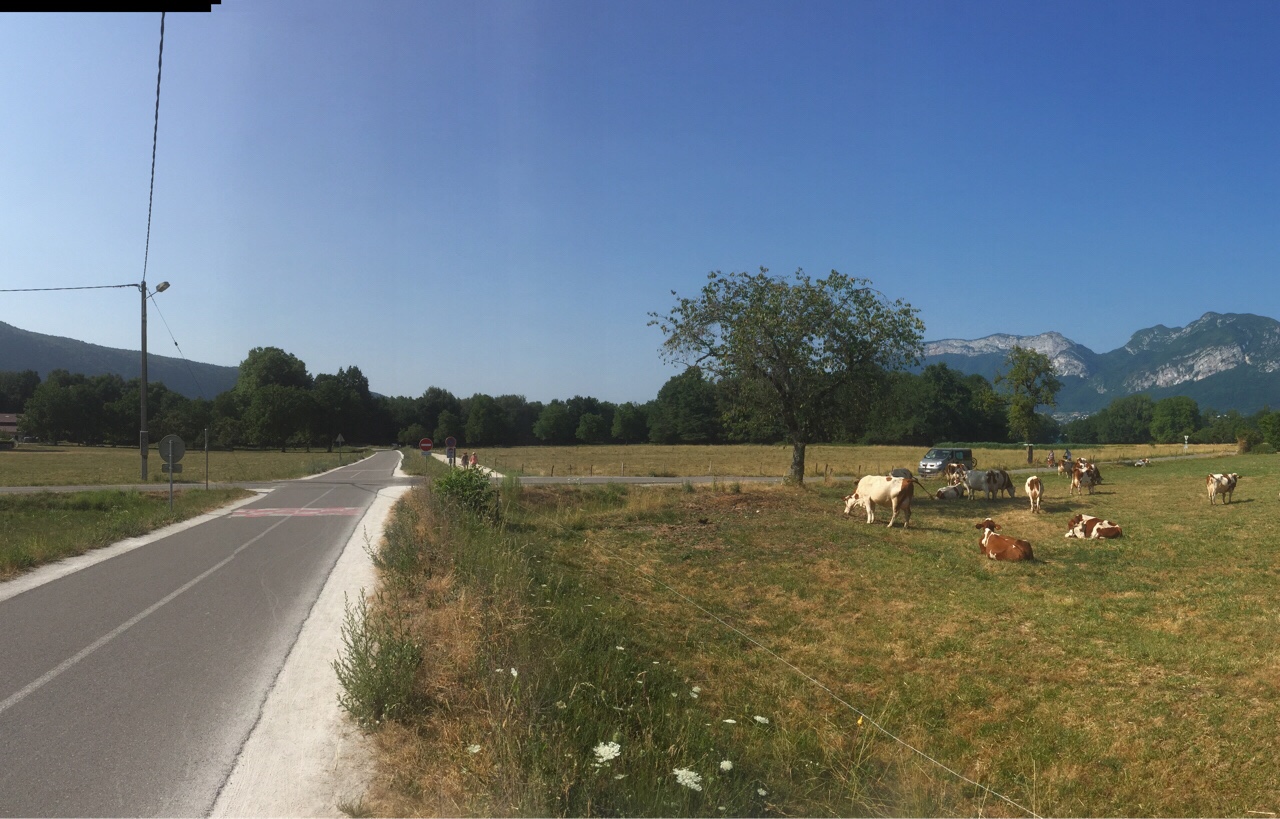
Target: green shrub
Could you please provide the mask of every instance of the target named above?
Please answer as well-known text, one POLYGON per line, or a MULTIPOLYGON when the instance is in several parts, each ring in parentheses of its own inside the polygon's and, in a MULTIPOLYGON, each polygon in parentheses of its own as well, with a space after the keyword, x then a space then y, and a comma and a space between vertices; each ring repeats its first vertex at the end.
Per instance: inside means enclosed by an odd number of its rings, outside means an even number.
POLYGON ((342 629, 343 651, 333 666, 343 690, 339 697, 340 704, 364 728, 373 728, 384 720, 405 716, 410 710, 413 698, 413 680, 422 661, 421 648, 412 638, 404 624, 395 621, 385 612, 370 612, 362 591, 354 606, 348 602, 342 629))
POLYGON ((1249 451, 1252 454, 1266 454, 1268 455, 1276 453, 1276 449, 1270 442, 1264 442, 1253 445, 1249 451))
POLYGON ((485 518, 492 518, 496 516, 497 494, 486 473, 480 469, 452 469, 433 481, 433 490, 438 497, 485 518))

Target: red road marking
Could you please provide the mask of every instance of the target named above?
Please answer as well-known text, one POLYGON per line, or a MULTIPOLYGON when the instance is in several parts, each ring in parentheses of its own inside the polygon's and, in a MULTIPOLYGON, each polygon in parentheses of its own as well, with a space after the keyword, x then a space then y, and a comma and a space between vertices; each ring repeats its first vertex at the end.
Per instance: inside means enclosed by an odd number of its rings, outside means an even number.
POLYGON ((231 513, 231 517, 290 517, 295 516, 304 517, 327 516, 355 516, 361 514, 362 510, 356 507, 330 507, 328 508, 261 508, 237 510, 231 513))

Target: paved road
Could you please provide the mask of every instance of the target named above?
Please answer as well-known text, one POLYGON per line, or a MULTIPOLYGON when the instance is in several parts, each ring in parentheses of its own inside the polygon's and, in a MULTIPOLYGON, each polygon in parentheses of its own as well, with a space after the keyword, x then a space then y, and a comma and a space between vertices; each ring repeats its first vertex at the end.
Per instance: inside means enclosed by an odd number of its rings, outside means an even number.
POLYGON ((399 456, 386 452, 311 480, 285 482, 260 499, 224 515, 0 601, 0 816, 191 816, 208 814, 261 710, 262 704, 341 550, 379 488, 403 482, 391 477, 399 456))

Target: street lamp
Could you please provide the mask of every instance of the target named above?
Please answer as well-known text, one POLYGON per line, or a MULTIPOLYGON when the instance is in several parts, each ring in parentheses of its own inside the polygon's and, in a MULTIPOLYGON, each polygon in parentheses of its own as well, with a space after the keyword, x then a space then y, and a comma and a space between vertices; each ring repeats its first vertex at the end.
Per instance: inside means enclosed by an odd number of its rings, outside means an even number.
MULTIPOLYGON (((148 458, 149 438, 147 426, 147 386, 148 382, 147 365, 147 301, 149 297, 145 280, 138 285, 141 296, 141 378, 140 401, 140 442, 141 480, 145 483, 148 479, 148 458)), ((157 285, 155 293, 163 292, 170 286, 166 280, 157 285)))

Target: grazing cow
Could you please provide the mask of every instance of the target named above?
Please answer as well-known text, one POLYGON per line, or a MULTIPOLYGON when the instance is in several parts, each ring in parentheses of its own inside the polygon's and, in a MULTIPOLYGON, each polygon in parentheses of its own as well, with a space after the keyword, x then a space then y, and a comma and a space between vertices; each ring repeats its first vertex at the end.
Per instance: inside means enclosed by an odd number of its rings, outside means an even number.
POLYGON ((994 469, 989 471, 994 474, 994 492, 997 497, 1001 491, 1007 492, 1010 498, 1015 498, 1014 484, 1007 471, 1000 469, 994 469))
POLYGON ((1088 493, 1093 494, 1093 486, 1101 482, 1101 478, 1096 466, 1081 459, 1072 466, 1070 491, 1073 495, 1082 490, 1082 486, 1087 487, 1088 493))
POLYGON ((1084 514, 1076 514, 1068 522, 1069 527, 1065 537, 1069 538, 1092 539, 1105 539, 1122 537, 1122 530, 1119 525, 1107 520, 1084 514))
POLYGON ((1030 542, 994 533, 1001 527, 988 517, 974 526, 983 531, 980 541, 980 552, 995 560, 1017 561, 1022 560, 1034 560, 1030 542))
POLYGON ((1057 469, 1059 475, 1069 475, 1072 468, 1072 462, 1068 460, 1064 459, 1058 462, 1057 469))
POLYGON ((1236 473, 1223 474, 1218 473, 1207 476, 1206 486, 1210 503, 1214 503, 1218 495, 1224 495, 1224 505, 1230 502, 1239 477, 1236 473))
POLYGON ((965 496, 966 492, 965 486, 957 484, 941 488, 935 493, 935 499, 940 500, 945 500, 956 499, 965 496))
POLYGON ((953 486, 958 485, 964 482, 967 467, 962 463, 953 463, 946 464, 943 473, 944 479, 948 485, 953 486))
POLYGON ((965 474, 964 485, 968 491, 970 500, 974 499, 979 492, 985 492, 988 500, 991 500, 996 491, 996 484, 997 478, 994 470, 968 470, 965 474))
POLYGON ((908 528, 911 515, 911 505, 914 494, 914 486, 919 484, 918 480, 875 475, 867 475, 860 480, 853 494, 845 497, 845 515, 849 514, 855 506, 863 506, 867 511, 867 523, 875 523, 875 507, 878 503, 893 510, 888 525, 891 527, 898 514, 902 513, 904 517, 903 529, 908 528))
POLYGON ((1026 493, 1030 501, 1030 511, 1033 513, 1042 512, 1040 504, 1043 488, 1041 480, 1038 476, 1032 475, 1027 480, 1025 484, 1026 493))

